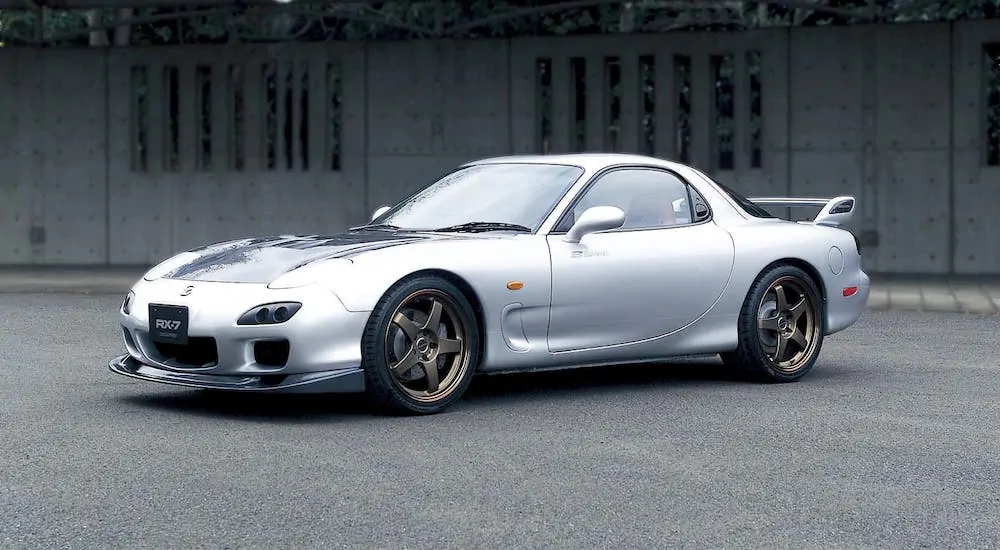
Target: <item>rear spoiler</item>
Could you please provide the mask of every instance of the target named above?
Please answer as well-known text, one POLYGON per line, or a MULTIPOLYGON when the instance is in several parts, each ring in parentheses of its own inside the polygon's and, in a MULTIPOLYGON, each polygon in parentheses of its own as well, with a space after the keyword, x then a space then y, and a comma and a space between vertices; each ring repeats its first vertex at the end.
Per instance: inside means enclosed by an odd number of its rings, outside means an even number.
POLYGON ((782 207, 786 208, 807 207, 815 208, 820 207, 820 211, 812 221, 811 224, 838 227, 848 224, 853 217, 856 201, 854 197, 845 195, 832 198, 757 197, 748 199, 753 203, 762 207, 782 207))

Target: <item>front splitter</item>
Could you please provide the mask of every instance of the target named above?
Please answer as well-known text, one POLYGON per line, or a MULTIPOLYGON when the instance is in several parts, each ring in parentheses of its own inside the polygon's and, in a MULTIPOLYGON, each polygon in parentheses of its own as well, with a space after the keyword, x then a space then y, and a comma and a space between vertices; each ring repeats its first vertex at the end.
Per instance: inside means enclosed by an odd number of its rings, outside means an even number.
POLYGON ((359 368, 341 369, 330 371, 291 374, 286 376, 278 375, 214 375, 195 373, 183 373, 156 368, 139 362, 129 355, 125 354, 114 359, 108 365, 110 370, 115 373, 137 379, 193 388, 239 392, 312 394, 321 393, 357 393, 365 391, 364 372, 359 368))

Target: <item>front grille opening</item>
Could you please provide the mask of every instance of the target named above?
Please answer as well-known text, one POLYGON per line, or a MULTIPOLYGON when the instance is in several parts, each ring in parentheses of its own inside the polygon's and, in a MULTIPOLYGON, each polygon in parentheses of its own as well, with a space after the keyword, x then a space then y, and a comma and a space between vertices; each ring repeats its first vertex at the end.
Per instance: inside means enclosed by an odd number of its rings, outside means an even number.
POLYGON ((284 340, 261 341, 254 342, 254 355, 256 363, 263 366, 276 367, 283 367, 287 363, 290 351, 290 345, 289 340, 284 340))
POLYGON ((190 337, 186 345, 156 342, 154 345, 158 353, 166 360, 171 360, 181 364, 197 367, 216 364, 218 360, 218 353, 215 339, 211 337, 190 337))

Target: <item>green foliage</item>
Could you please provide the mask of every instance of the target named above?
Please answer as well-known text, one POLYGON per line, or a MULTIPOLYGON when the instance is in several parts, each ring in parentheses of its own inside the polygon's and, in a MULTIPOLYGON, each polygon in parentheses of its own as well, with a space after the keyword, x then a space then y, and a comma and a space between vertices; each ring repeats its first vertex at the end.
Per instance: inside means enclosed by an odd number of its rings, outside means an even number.
MULTIPOLYGON (((99 31, 110 33, 119 20, 129 24, 128 35, 130 44, 155 44, 281 41, 372 40, 447 37, 463 38, 595 34, 630 32, 664 32, 674 30, 743 30, 790 25, 834 25, 870 22, 903 22, 952 20, 998 16, 1000 0, 959 0, 931 2, 924 0, 890 0, 871 3, 867 0, 775 0, 771 2, 702 0, 698 1, 635 0, 628 2, 594 1, 545 1, 465 0, 310 3, 298 0, 285 4, 236 8, 231 6, 193 10, 177 9, 135 9, 122 21, 114 10, 74 11, 43 10, 42 16, 43 41, 52 45, 86 45, 91 41, 88 25, 104 25, 99 31)), ((36 43, 38 13, 29 11, 7 10, 0 12, 0 36, 10 45, 36 43)))

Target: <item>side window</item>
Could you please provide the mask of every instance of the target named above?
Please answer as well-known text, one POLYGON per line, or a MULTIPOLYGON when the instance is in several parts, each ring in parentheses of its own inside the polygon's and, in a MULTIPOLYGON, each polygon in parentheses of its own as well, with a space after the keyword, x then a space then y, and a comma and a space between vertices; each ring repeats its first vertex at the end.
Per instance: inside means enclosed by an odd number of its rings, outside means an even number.
POLYGON ((586 191, 584 196, 574 206, 572 212, 563 217, 557 227, 556 231, 568 231, 576 219, 589 208, 596 206, 614 206, 622 209, 627 214, 623 229, 666 227, 688 224, 692 222, 692 206, 689 199, 688 186, 676 176, 664 171, 645 169, 631 168, 615 170, 604 175, 586 191))

